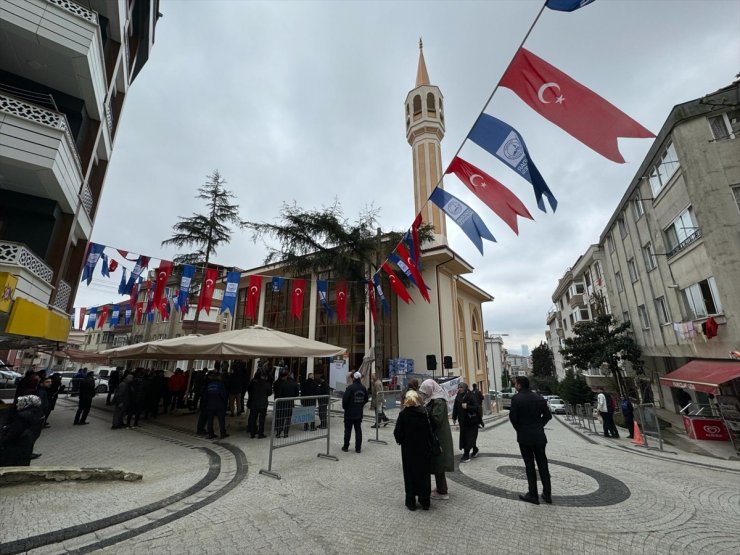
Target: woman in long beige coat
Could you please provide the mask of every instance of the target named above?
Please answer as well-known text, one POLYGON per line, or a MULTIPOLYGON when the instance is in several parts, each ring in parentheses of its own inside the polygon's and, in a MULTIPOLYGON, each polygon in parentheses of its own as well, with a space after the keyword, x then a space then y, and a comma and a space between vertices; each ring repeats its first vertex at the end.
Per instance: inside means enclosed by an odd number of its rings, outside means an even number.
POLYGON ((436 489, 432 490, 431 499, 449 499, 447 483, 445 473, 454 471, 454 457, 452 435, 449 423, 448 414, 447 394, 437 382, 431 379, 426 379, 419 388, 419 393, 423 401, 434 430, 442 448, 442 452, 438 455, 432 455, 431 472, 435 477, 436 489))
POLYGON ((373 410, 375 415, 377 415, 375 424, 371 427, 377 429, 380 425, 381 420, 386 427, 390 419, 384 414, 384 403, 383 382, 374 374, 371 375, 372 393, 372 397, 370 405, 373 410))

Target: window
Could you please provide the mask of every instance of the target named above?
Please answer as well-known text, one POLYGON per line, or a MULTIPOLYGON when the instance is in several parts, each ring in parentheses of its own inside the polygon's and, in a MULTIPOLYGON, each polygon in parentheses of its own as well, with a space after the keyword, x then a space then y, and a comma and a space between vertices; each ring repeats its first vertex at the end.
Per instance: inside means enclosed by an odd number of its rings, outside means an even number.
POLYGON ((657 196, 660 191, 666 186, 679 167, 679 164, 674 145, 670 142, 657 164, 653 168, 649 176, 649 181, 653 196, 657 196))
POLYGON ((620 236, 623 240, 628 234, 628 229, 626 225, 623 217, 621 217, 617 219, 617 224, 620 232, 620 236))
POLYGON ((615 274, 615 278, 618 292, 623 292, 624 290, 624 286, 621 274, 618 270, 615 274))
POLYGON ((596 285, 599 286, 603 285, 603 278, 601 265, 599 261, 596 261, 594 265, 596 276, 596 285))
POLYGON ((642 247, 643 256, 646 268, 649 271, 656 267, 656 260, 654 250, 650 241, 642 247))
POLYGON ((737 109, 707 118, 709 122, 714 140, 734 139, 740 131, 740 110, 737 109))
POLYGON ((427 94, 427 112, 430 114, 435 114, 436 112, 436 105, 435 101, 434 94, 430 92, 430 93, 427 94))
POLYGON ((635 197, 632 202, 632 207, 633 217, 634 221, 638 221, 644 214, 644 206, 641 197, 635 197))
POLYGON ((573 314, 572 312, 569 316, 569 319, 572 327, 575 323, 575 319, 573 314))
POLYGON ((633 283, 637 281, 638 281, 638 273, 634 258, 630 258, 627 262, 628 269, 630 277, 631 282, 633 283))
POLYGON ((421 114, 422 108, 421 96, 420 95, 416 95, 413 100, 413 111, 414 115, 418 115, 421 114))
POLYGON ((578 319, 579 321, 583 321, 590 320, 590 316, 588 308, 580 308, 578 311, 578 319))
POLYGON ((698 230, 692 208, 688 206, 664 231, 664 233, 669 250, 673 250, 691 236, 698 230))
POLYGON ((722 308, 717 289, 715 279, 711 277, 685 288, 681 291, 685 307, 688 315, 690 319, 702 318, 712 314, 718 314, 722 312, 722 308))
POLYGON ((622 314, 622 319, 624 323, 626 323, 631 322, 630 318, 629 313, 628 311, 624 311, 622 314))
POLYGON ((638 312, 640 319, 642 329, 649 329, 650 327, 649 319, 647 311, 645 305, 638 305, 638 312))
POLYGON ((666 324, 670 322, 670 316, 668 310, 667 304, 664 297, 662 296, 655 299, 655 307, 658 318, 660 324, 666 324))
POLYGON ((612 238, 611 234, 606 237, 609 252, 612 253, 614 252, 615 248, 614 242, 612 238))

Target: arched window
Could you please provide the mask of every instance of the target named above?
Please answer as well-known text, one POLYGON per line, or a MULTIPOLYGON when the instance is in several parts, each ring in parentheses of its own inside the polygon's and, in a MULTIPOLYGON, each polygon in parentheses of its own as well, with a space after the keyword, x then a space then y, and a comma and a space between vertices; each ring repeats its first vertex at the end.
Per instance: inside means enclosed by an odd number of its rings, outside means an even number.
POLYGON ((473 311, 472 318, 472 331, 475 333, 479 333, 480 326, 479 325, 478 316, 477 311, 473 311))
POLYGON ((427 110, 429 114, 435 114, 436 112, 436 106, 434 94, 430 92, 430 93, 427 94, 427 110))
POLYGON ((421 114, 422 108, 422 103, 420 95, 416 95, 413 100, 413 111, 414 115, 416 115, 421 114))

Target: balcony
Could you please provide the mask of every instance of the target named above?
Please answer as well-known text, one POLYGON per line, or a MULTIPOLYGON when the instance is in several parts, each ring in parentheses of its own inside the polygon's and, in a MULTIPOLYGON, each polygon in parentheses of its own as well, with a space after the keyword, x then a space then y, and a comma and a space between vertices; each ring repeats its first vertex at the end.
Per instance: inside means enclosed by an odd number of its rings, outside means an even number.
POLYGON ((8 272, 18 278, 14 296, 25 298, 45 307, 48 305, 52 290, 53 269, 23 244, 0 240, 0 272, 8 272))
POLYGON ((692 234, 687 237, 677 245, 670 250, 666 255, 667 259, 670 259, 676 255, 687 247, 695 242, 702 237, 701 229, 697 228, 692 234))
POLYGON ((552 323, 556 318, 559 319, 561 318, 561 314, 559 310, 552 309, 547 313, 546 322, 548 325, 552 323))
POLYGON ((103 106, 107 88, 102 42, 97 13, 84 7, 72 0, 8 0, 3 2, 0 11, 0 66, 5 70, 83 100, 88 113, 94 119, 104 122, 103 106))
POLYGON ((569 300, 569 306, 572 308, 582 307, 585 306, 584 301, 584 293, 578 293, 572 295, 569 300))

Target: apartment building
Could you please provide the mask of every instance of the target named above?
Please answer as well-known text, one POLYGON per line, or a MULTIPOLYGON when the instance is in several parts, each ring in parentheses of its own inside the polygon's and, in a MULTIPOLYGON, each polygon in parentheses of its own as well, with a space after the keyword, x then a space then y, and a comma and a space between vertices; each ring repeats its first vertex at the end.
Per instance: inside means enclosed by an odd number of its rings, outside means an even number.
POLYGON ((91 235, 126 96, 130 86, 150 56, 158 14, 159 0, 3 0, 0 4, 0 292, 0 349, 66 342, 71 324, 69 316, 80 278, 84 255, 91 235))
MULTIPOLYGON (((605 280, 609 309, 619 321, 631 321, 635 340, 642 348, 646 374, 651 380, 656 399, 665 407, 675 409, 676 388, 660 384, 659 378, 693 360, 705 361, 705 367, 710 369, 712 361, 729 360, 729 352, 737 349, 740 336, 740 177, 740 80, 706 96, 677 105, 671 111, 660 132, 601 235, 598 244, 588 248, 595 265, 598 261, 605 280), (716 336, 705 335, 702 330, 707 323, 716 330, 716 336)), ((557 331, 557 314, 548 314, 551 346, 557 331)), ((578 288, 579 272, 572 272, 563 279, 578 288)), ((565 285, 562 279, 552 298, 560 300, 565 285)), ((562 320, 563 334, 571 323, 569 316, 562 320)), ((698 402, 706 402, 704 393, 696 392, 698 402)))

